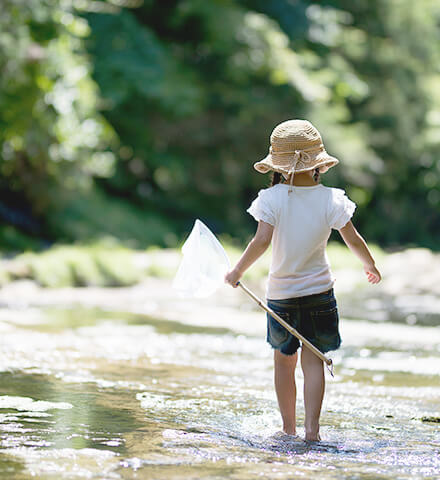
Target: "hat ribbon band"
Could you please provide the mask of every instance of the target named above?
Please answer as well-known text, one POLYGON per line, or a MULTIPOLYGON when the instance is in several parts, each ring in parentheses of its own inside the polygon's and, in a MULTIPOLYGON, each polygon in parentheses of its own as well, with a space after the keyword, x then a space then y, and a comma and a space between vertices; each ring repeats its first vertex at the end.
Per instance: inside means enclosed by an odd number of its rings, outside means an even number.
POLYGON ((286 151, 274 151, 272 146, 269 147, 269 152, 270 154, 293 155, 297 153, 298 152, 304 152, 304 153, 308 152, 312 152, 316 150, 321 150, 324 146, 322 143, 320 144, 312 147, 301 149, 297 149, 293 151, 292 150, 286 151))

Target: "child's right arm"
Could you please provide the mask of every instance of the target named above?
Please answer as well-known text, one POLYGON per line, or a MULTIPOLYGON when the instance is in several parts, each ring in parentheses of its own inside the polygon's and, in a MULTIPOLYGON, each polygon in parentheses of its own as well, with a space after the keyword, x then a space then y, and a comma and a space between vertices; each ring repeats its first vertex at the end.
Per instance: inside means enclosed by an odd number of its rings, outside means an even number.
POLYGON ((235 288, 237 287, 237 283, 245 272, 267 249, 271 243, 274 227, 268 223, 259 220, 257 230, 255 235, 248 245, 235 267, 225 275, 225 282, 230 284, 235 288))
POLYGON ((344 227, 342 227, 339 231, 344 241, 351 251, 362 261, 367 278, 370 283, 377 284, 381 279, 381 275, 375 266, 375 262, 371 254, 365 241, 355 228, 350 220, 344 227))

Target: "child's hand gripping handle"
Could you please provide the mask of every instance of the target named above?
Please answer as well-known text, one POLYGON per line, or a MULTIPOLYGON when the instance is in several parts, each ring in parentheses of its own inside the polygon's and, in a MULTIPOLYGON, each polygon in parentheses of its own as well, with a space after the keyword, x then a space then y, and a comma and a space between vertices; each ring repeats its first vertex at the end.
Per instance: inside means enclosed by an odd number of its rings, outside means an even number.
POLYGON ((327 357, 305 338, 295 329, 286 322, 263 302, 252 292, 245 286, 241 282, 237 282, 236 286, 239 286, 262 308, 267 312, 281 324, 286 330, 297 338, 319 358, 324 361, 331 375, 334 376, 333 371, 333 363, 331 359, 327 357))

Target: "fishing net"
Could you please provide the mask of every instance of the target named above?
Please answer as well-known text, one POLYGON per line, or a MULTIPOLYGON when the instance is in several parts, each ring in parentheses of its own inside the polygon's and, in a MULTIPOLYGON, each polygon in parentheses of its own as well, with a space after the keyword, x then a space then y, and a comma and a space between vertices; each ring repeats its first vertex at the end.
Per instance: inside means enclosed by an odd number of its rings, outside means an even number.
MULTIPOLYGON (((207 226, 197 219, 190 234, 182 248, 183 257, 173 282, 173 288, 183 297, 195 297, 199 298, 206 297, 214 293, 224 282, 224 276, 230 269, 230 263, 227 255, 221 244, 207 226)), ((237 286, 241 287, 256 303, 280 323, 283 327, 300 340, 321 359, 325 361, 330 372, 333 377, 333 363, 313 345, 276 313, 272 310, 242 283, 238 282, 237 286)))
POLYGON ((204 223, 197 219, 189 236, 182 247, 182 251, 183 257, 173 282, 173 288, 177 290, 182 297, 206 297, 214 293, 220 286, 224 284, 224 276, 230 268, 230 263, 227 255, 223 247, 211 231, 204 223))

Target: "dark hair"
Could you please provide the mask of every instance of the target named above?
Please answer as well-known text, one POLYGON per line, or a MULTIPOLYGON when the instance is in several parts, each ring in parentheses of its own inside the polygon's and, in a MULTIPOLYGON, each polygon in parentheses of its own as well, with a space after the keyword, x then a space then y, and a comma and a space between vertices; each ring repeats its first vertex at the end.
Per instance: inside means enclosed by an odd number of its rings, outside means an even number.
POLYGON ((273 172, 272 174, 271 185, 272 186, 276 185, 280 183, 281 183, 282 176, 281 173, 277 172, 273 172))
POLYGON ((318 183, 320 176, 320 172, 319 167, 317 168, 315 168, 313 177, 315 182, 318 183))

